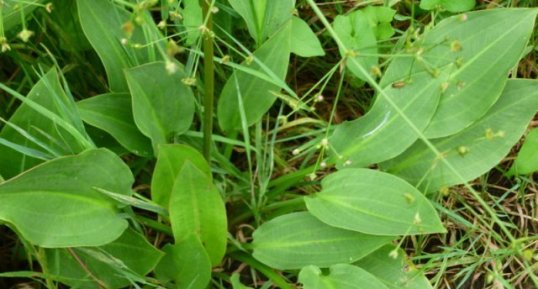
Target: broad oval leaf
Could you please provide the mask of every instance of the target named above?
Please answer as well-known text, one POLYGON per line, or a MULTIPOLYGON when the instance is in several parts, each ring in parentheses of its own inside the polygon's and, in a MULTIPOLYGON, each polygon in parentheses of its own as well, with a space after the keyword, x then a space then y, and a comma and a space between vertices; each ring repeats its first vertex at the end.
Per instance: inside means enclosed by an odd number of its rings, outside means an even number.
POLYGON ((390 242, 394 238, 385 236, 373 236, 337 228, 325 224, 307 212, 301 212, 280 216, 261 225, 253 234, 253 257, 272 268, 284 270, 289 269, 299 269, 305 266, 312 265, 323 267, 328 267, 337 263, 351 263, 360 259, 384 245, 390 242))
POLYGON ((77 102, 77 107, 83 121, 107 132, 123 146, 131 152, 138 155, 148 157, 152 156, 152 149, 150 140, 146 137, 142 135, 134 123, 133 115, 131 107, 131 98, 129 94, 115 93, 109 93, 88 98, 77 102))
MULTIPOLYGON (((538 9, 491 9, 472 12, 448 18, 442 21, 424 36, 424 42, 420 45, 426 50, 423 55, 425 61, 430 67, 426 69, 438 69, 449 73, 449 77, 445 84, 446 88, 441 98, 439 106, 429 125, 424 132, 427 138, 436 138, 448 136, 463 130, 484 115, 498 99, 501 94, 506 83, 509 70, 517 64, 533 31, 536 16, 538 9)), ((409 60, 401 59, 411 64, 409 60)))
POLYGON ((303 289, 389 289, 384 284, 373 275, 359 267, 347 264, 337 264, 330 267, 328 274, 324 274, 321 269, 315 266, 307 266, 302 269, 299 274, 299 282, 303 284, 303 289))
POLYGON ((310 213, 326 224, 336 227, 374 235, 387 235, 391 236, 423 234, 445 232, 438 215, 430 202, 414 187, 398 177, 379 171, 368 169, 344 169, 328 176, 322 180, 322 191, 310 197, 305 198, 306 205, 310 213))
POLYGON ((153 62, 126 70, 125 73, 131 94, 134 119, 135 123, 142 133, 150 138, 154 146, 167 143, 173 135, 180 134, 186 131, 190 126, 192 122, 194 113, 194 96, 190 87, 183 83, 182 79, 188 76, 183 71, 183 67, 178 67, 177 71, 171 74, 166 70, 164 62, 153 62))
POLYGON ((187 237, 194 234, 199 238, 206 250, 212 264, 217 266, 221 261, 226 251, 227 237, 227 219, 225 206, 221 196, 211 179, 207 174, 199 169, 189 161, 186 161, 178 175, 175 181, 170 198, 169 210, 172 229, 176 243, 180 243, 187 237))
POLYGON ((426 10, 432 10, 440 8, 445 9, 450 12, 461 12, 468 11, 473 9, 475 5, 475 0, 420 0, 420 8, 426 10))
POLYGON ((168 244, 162 249, 166 254, 154 271, 160 280, 164 282, 174 281, 177 289, 206 289, 211 279, 211 262, 202 244, 197 236, 191 234, 180 242, 176 244, 168 244))
MULTIPOLYGON (((85 145, 71 133, 59 124, 60 119, 77 130, 80 135, 85 136, 89 140, 79 115, 74 100, 67 95, 62 87, 57 70, 53 68, 46 73, 34 86, 28 94, 26 100, 31 101, 49 111, 53 116, 46 116, 36 111, 30 103, 22 103, 8 121, 10 125, 5 125, 0 134, 0 138, 10 142, 42 153, 50 159, 56 156, 66 155, 79 153, 85 149, 85 145), (23 130, 26 135, 19 133, 17 129, 23 130)), ((38 159, 24 154, 11 148, 1 146, 0 161, 0 173, 6 178, 10 178, 42 162, 48 158, 38 159)))
POLYGON ((523 145, 518 153, 517 157, 509 173, 512 174, 529 174, 538 171, 538 129, 534 128, 526 137, 523 145))
MULTIPOLYGON (((217 113, 218 120, 220 128, 227 132, 237 131, 242 128, 241 112, 240 110, 243 106, 246 120, 247 127, 259 121, 276 100, 276 93, 281 90, 278 86, 249 73, 236 69, 228 79, 222 91, 218 102, 217 113), (240 105, 239 98, 241 99, 242 105, 240 105)), ((271 70, 278 79, 284 79, 287 73, 290 54, 291 36, 291 21, 253 53, 253 56, 271 70)), ((247 68, 265 73, 261 66, 255 60, 247 68)), ((247 66, 246 62, 243 62, 242 66, 247 66)))
POLYGON ((170 197, 174 184, 179 173, 187 161, 195 166, 207 176, 211 179, 211 172, 209 166, 202 155, 195 149, 187 145, 179 144, 168 144, 159 146, 157 160, 152 177, 151 186, 151 197, 154 202, 168 209, 170 197))
MULTIPOLYGON (((366 115, 358 119, 337 125, 333 134, 329 140, 329 144, 334 148, 336 161, 341 166, 345 163, 351 163, 350 166, 360 167, 390 159, 398 155, 415 142, 419 135, 408 125, 404 119, 389 103, 384 97, 378 96, 373 106, 366 115)), ((394 102, 414 125, 420 129, 424 129, 431 119, 439 102, 441 78, 434 78, 427 72, 413 74, 413 81, 400 88, 399 83, 389 84, 383 89, 384 93, 394 102)), ((398 70, 404 75, 404 71, 408 71, 409 67, 398 70)))
POLYGON ((355 263, 357 265, 376 277, 386 285, 390 289, 432 289, 432 287, 428 280, 424 275, 424 273, 415 267, 411 261, 407 259, 406 253, 401 249, 399 249, 392 245, 386 245, 378 250, 355 263))
POLYGON ((292 17, 292 23, 291 21, 292 28, 291 32, 293 36, 291 39, 291 52, 297 55, 304 57, 322 56, 325 55, 325 51, 323 49, 319 40, 316 35, 308 25, 305 21, 300 18, 296 17, 292 17))
POLYGON ((474 179, 485 173, 500 162, 509 152, 512 146, 517 142, 524 132, 528 124, 538 109, 538 80, 509 80, 502 95, 499 100, 484 117, 468 128, 461 132, 452 136, 431 141, 434 146, 441 152, 443 156, 437 156, 423 142, 418 142, 397 158, 381 164, 382 169, 399 176, 427 191, 435 191, 445 186, 460 184, 474 179), (441 161, 442 157, 457 171, 457 175, 441 161))
POLYGON ((131 186, 134 180, 129 168, 113 153, 104 149, 96 149, 86 151, 78 155, 58 158, 40 165, 0 184, 0 219, 14 226, 19 233, 27 240, 33 244, 46 248, 61 247, 96 246, 104 245, 118 238, 127 227, 127 221, 119 215, 117 204, 98 192, 96 188, 127 195, 131 195, 131 186))
POLYGON ((260 46, 265 40, 279 29, 292 17, 295 6, 295 0, 273 0, 269 1, 265 0, 259 1, 229 0, 230 4, 237 13, 239 13, 246 23, 249 31, 251 35, 260 46))
MULTIPOLYGON (((77 0, 78 14, 82 28, 88 40, 101 59, 106 72, 111 92, 127 92, 128 88, 123 71, 124 69, 144 63, 161 59, 160 54, 156 52, 155 45, 162 45, 163 38, 159 33, 158 29, 152 21, 145 21, 144 26, 134 27, 131 36, 122 30, 123 25, 136 25, 131 22, 131 13, 121 8, 112 1, 106 0, 77 0), (130 43, 141 44, 149 43, 145 48, 138 48, 132 47, 130 43), (129 42, 126 46, 121 43, 126 40, 129 42)), ((146 16, 150 19, 149 15, 146 16)))
POLYGON ((47 261, 49 273, 58 276, 62 276, 61 282, 74 288, 89 289, 107 288, 110 289, 122 288, 131 284, 133 277, 143 278, 147 274, 155 267, 164 254, 153 246, 140 234, 131 229, 127 229, 117 240, 98 248, 87 247, 67 249, 50 249, 46 250, 47 261), (87 270, 92 273, 93 277, 88 276, 87 270), (86 268, 84 269, 79 261, 83 263, 86 268))

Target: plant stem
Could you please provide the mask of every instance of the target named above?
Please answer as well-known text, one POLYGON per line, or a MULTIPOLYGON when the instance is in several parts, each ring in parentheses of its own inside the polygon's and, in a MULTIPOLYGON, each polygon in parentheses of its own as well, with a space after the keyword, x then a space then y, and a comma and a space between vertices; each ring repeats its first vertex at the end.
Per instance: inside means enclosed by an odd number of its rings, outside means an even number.
POLYGON ((48 264, 47 261, 46 256, 45 249, 41 247, 38 247, 37 251, 37 255, 39 263, 40 264, 43 275, 46 276, 45 279, 46 285, 48 289, 58 289, 53 281, 49 276, 48 264))
POLYGON ((203 154, 207 161, 210 161, 212 139, 213 117, 214 95, 214 73, 213 52, 214 54, 213 40, 211 36, 213 26, 212 17, 210 9, 210 4, 205 0, 200 0, 203 9, 203 13, 205 21, 205 27, 207 28, 202 35, 203 39, 204 65, 204 88, 205 92, 204 101, 204 114, 203 131, 204 137, 203 154))

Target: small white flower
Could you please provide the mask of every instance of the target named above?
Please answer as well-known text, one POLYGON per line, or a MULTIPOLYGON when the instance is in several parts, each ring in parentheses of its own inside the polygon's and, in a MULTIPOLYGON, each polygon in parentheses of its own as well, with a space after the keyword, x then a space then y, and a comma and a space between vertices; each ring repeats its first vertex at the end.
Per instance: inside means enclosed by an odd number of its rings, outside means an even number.
POLYGON ((292 155, 296 156, 296 155, 300 154, 301 150, 297 148, 292 151, 292 155))
POLYGON ((345 161, 343 165, 344 166, 348 166, 352 164, 352 161, 349 159, 345 161))
POLYGON ((24 29, 18 33, 17 36, 19 38, 24 42, 28 42, 28 41, 34 34, 34 32, 30 30, 26 29, 24 29))
POLYGON ((128 39, 126 38, 122 38, 120 41, 122 45, 127 45, 128 43, 128 39))
POLYGON ((323 160, 320 164, 321 169, 322 168, 326 168, 327 167, 327 163, 324 161, 323 160))
POLYGON ((168 60, 167 60, 165 65, 166 71, 167 69, 168 74, 174 74, 178 69, 177 64, 175 62, 168 60))
POLYGON ((325 148, 327 148, 329 144, 329 142, 327 138, 323 138, 320 143, 321 146, 325 148))

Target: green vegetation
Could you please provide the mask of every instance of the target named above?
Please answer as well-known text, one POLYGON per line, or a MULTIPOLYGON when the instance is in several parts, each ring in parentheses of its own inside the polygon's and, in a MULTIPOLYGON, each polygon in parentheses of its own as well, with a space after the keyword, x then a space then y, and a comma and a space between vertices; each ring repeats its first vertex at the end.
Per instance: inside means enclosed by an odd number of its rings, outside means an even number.
POLYGON ((80 288, 84 289, 155 288, 411 289, 490 288, 525 289, 538 287, 537 184, 532 175, 538 170, 538 135, 534 118, 538 109, 536 6, 532 1, 419 0, 327 1, 295 0, 0 0, 0 288, 80 288))

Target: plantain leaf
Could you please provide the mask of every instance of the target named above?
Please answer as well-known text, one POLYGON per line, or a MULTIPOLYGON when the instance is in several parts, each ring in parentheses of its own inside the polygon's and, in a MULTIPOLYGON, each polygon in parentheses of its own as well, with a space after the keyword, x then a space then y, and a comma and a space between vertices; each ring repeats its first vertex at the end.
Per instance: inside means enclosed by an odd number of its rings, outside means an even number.
MULTIPOLYGON (((392 158, 400 154, 414 142, 418 136, 402 117, 388 102, 385 98, 378 96, 373 106, 366 115, 353 121, 345 122, 337 126, 333 134, 329 139, 329 143, 334 150, 334 158, 341 167, 345 162, 357 168, 392 158)), ((431 77, 427 72, 413 74, 413 82, 406 84, 402 88, 395 84, 390 84, 384 87, 383 91, 419 129, 424 129, 428 124, 439 102, 441 78, 437 79, 431 77)))
POLYGON ((375 170, 365 169, 344 169, 328 176, 322 180, 322 191, 310 197, 305 198, 306 205, 310 213, 326 224, 340 228, 375 235, 388 235, 392 236, 437 233, 446 232, 432 204, 415 188, 406 182, 392 175, 375 170))
POLYGON ((328 267, 337 263, 353 263, 391 241, 393 237, 379 236, 373 236, 332 227, 323 223, 307 212, 301 212, 280 216, 261 225, 253 234, 253 257, 272 268, 284 270, 289 269, 299 269, 305 266, 312 265, 323 267, 328 267))
POLYGON ((207 288, 211 278, 211 263, 203 246, 198 237, 191 234, 175 245, 168 244, 162 249, 166 254, 154 271, 160 280, 165 282, 174 281, 177 289, 202 289, 207 288))
POLYGON ((299 274, 299 282, 303 284, 303 289, 389 289, 385 285, 374 276, 361 268, 347 264, 337 264, 330 267, 328 274, 324 274, 321 269, 315 266, 307 266, 302 269, 299 274))
POLYGON ((131 152, 138 155, 148 157, 152 156, 152 152, 151 143, 149 139, 142 135, 134 123, 133 115, 131 107, 131 98, 129 94, 115 93, 109 93, 95 96, 78 102, 77 107, 84 122, 105 131, 131 152))
POLYGON ((154 23, 150 21, 146 21, 143 26, 134 26, 135 24, 131 22, 131 13, 121 8, 108 0, 77 0, 78 14, 82 28, 88 40, 101 59, 106 72, 111 92, 127 92, 128 88, 123 71, 124 69, 152 61, 161 59, 155 51, 155 45, 162 45, 159 40, 163 39, 154 23), (150 43, 142 48, 135 48, 132 44, 145 45, 143 44, 150 43), (121 41, 127 41, 129 44, 123 45, 121 41))
POLYGON ((127 195, 131 195, 131 186, 134 180, 129 168, 113 153, 104 149, 95 149, 86 151, 78 155, 58 158, 40 165, 0 184, 0 220, 11 224, 27 240, 33 244, 48 248, 61 247, 96 246, 104 245, 118 238, 127 227, 127 221, 118 214, 117 204, 104 196, 93 188, 99 188, 113 192, 127 195))
POLYGON ((291 52, 297 55, 304 57, 322 56, 325 55, 325 51, 323 49, 319 40, 316 35, 308 25, 305 21, 300 18, 296 17, 292 17, 292 24, 291 33, 293 37, 291 39, 291 52))
POLYGON ((355 264, 372 274, 385 284, 390 289, 432 289, 432 287, 428 280, 420 270, 415 267, 411 261, 407 259, 405 252, 401 249, 397 249, 394 245, 386 245, 371 254, 360 260, 355 264))
POLYGON ((68 249, 47 249, 46 252, 48 267, 50 274, 61 276, 66 279, 61 282, 74 288, 89 289, 96 289, 105 287, 110 289, 121 288, 129 285, 134 278, 142 279, 147 274, 155 267, 164 254, 155 248, 140 234, 131 229, 127 229, 118 239, 113 242, 97 248, 88 247, 68 249), (88 276, 88 271, 92 273, 93 277, 88 276), (82 268, 81 261, 86 268, 82 268))
POLYGON ((442 153, 442 157, 457 171, 457 175, 442 162, 439 156, 435 155, 424 143, 418 142, 397 158, 381 164, 382 168, 407 180, 412 184, 418 185, 426 191, 435 191, 445 186, 449 186, 472 180, 485 173, 500 162, 509 152, 512 146, 517 142, 524 132, 528 124, 538 109, 538 80, 509 80, 501 97, 485 116, 468 128, 461 132, 452 136, 431 141, 434 146, 442 153))
POLYGON ((199 170, 204 173, 207 177, 211 178, 211 172, 209 166, 201 154, 196 150, 190 146, 179 144, 168 144, 159 146, 157 160, 151 182, 152 200, 156 203, 166 208, 168 208, 171 193, 178 174, 187 161, 194 165, 199 170))
POLYGON ((523 145, 520 150, 514 163, 510 170, 510 174, 530 174, 538 170, 538 129, 533 129, 526 137, 523 145))
POLYGON ((194 113, 194 96, 190 88, 181 81, 187 76, 181 67, 178 67, 178 71, 172 74, 168 73, 163 62, 152 62, 125 71, 126 76, 132 98, 132 103, 134 119, 135 123, 141 132, 152 140, 154 148, 158 145, 168 143, 173 136, 185 132, 190 126, 192 122, 194 113))
POLYGON ((269 37, 278 30, 286 23, 290 20, 293 14, 295 6, 295 0, 259 0, 255 1, 233 0, 229 0, 230 4, 236 12, 240 14, 245 21, 248 29, 251 35, 256 41, 260 45, 269 37))
MULTIPOLYGON (((243 71, 235 70, 227 81, 221 93, 218 104, 217 115, 221 129, 227 132, 235 131, 241 129, 241 123, 239 99, 240 97, 245 111, 247 125, 251 125, 259 121, 262 117, 272 105, 276 99, 275 93, 280 91, 280 88, 274 84, 243 71)), ((291 40, 291 20, 275 35, 268 40, 257 50, 252 54, 255 58, 273 72, 278 79, 284 79, 286 75, 289 61, 291 40)), ((264 72, 260 64, 255 61, 249 65, 246 61, 242 65, 256 71, 264 72)))
MULTIPOLYGON (((471 12, 466 14, 445 19, 425 35, 422 47, 427 50, 424 54, 425 63, 432 69, 439 69, 449 73, 446 90, 441 98, 439 106, 429 125, 424 132, 427 138, 436 138, 448 136, 457 133, 470 125, 484 115, 498 99, 502 92, 507 80, 508 71, 517 64, 533 31, 536 16, 538 9, 494 9, 471 12)), ((411 60, 407 60, 408 65, 412 65, 411 60)))
POLYGON ((199 238, 206 250, 212 264, 217 266, 221 261, 226 251, 227 237, 227 220, 225 206, 221 196, 217 189, 213 184, 211 178, 190 161, 186 161, 182 167, 175 181, 170 198, 169 212, 172 229, 176 243, 180 244, 187 236, 194 235, 199 238))

